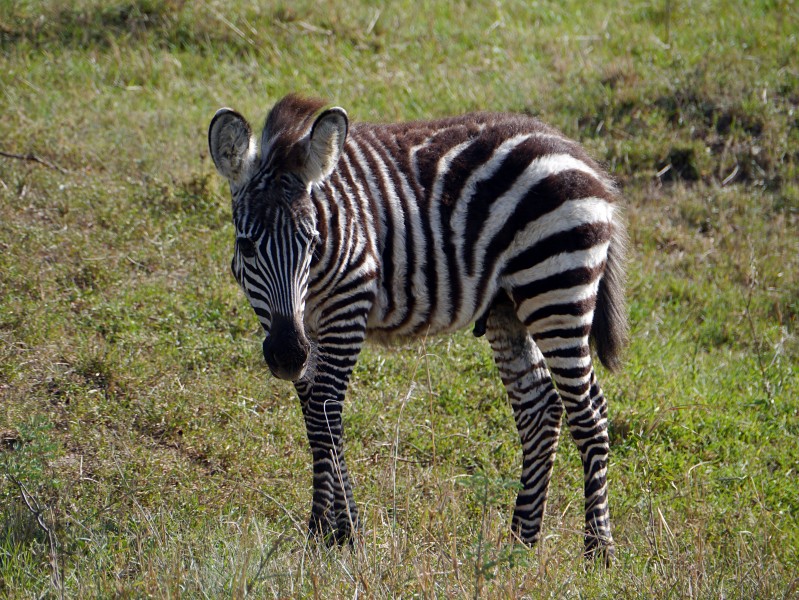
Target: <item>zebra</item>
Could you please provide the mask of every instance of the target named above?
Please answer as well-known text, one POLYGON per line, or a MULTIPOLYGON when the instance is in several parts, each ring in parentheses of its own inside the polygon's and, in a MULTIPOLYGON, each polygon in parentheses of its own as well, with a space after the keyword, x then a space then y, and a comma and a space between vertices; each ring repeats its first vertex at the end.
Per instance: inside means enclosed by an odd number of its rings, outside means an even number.
POLYGON ((521 484, 512 518, 513 538, 531 546, 539 539, 563 413, 582 460, 585 498, 584 555, 609 561, 614 552, 609 516, 606 474, 609 450, 607 403, 594 372, 590 345, 608 370, 617 370, 629 334, 624 295, 626 234, 613 181, 579 144, 529 115, 481 112, 436 120, 380 124, 350 123, 345 109, 291 93, 270 109, 259 140, 244 116, 226 107, 216 112, 209 126, 209 149, 217 171, 229 181, 236 237, 231 269, 264 329, 263 354, 269 372, 293 383, 299 397, 313 461, 313 493, 309 534, 330 543, 350 543, 360 524, 343 450, 342 409, 350 377, 366 337, 380 341, 453 332, 473 323, 475 336, 486 335, 513 411, 523 451, 521 484))

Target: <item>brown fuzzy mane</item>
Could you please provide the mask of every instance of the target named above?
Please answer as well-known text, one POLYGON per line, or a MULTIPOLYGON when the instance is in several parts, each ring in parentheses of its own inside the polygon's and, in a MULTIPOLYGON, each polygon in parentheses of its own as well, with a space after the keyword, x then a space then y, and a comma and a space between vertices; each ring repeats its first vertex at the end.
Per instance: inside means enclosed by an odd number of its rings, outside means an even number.
POLYGON ((262 160, 263 164, 270 164, 278 171, 289 172, 299 170, 304 163, 308 152, 302 141, 307 135, 317 115, 328 103, 320 99, 307 98, 294 94, 289 94, 277 102, 267 116, 261 140, 262 160))

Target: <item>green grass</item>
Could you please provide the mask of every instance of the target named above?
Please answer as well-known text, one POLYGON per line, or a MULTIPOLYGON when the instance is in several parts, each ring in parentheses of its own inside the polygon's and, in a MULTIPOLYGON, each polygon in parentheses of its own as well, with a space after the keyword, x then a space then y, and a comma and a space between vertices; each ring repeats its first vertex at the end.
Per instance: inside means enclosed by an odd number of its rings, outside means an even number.
POLYGON ((799 593, 799 119, 798 20, 793 2, 593 2, 311 2, 55 1, 0 3, 0 151, 46 162, 0 156, 0 597, 408 597, 619 597, 790 598, 799 593), (310 459, 298 404, 290 386, 269 378, 260 355, 259 325, 228 271, 232 241, 228 193, 207 157, 206 128, 215 109, 226 104, 259 121, 273 102, 289 90, 319 95, 345 107, 354 120, 394 120, 438 116, 482 108, 533 113, 579 139, 609 168, 622 186, 632 241, 629 292, 633 336, 621 374, 599 373, 611 405, 611 508, 619 557, 612 570, 581 561, 582 499, 580 460, 567 434, 559 450, 542 544, 531 552, 509 544, 509 521, 521 455, 509 408, 486 343, 467 332, 391 348, 367 347, 357 368, 345 412, 347 453, 366 530, 355 548, 326 550, 305 541, 305 524, 310 508, 310 459))

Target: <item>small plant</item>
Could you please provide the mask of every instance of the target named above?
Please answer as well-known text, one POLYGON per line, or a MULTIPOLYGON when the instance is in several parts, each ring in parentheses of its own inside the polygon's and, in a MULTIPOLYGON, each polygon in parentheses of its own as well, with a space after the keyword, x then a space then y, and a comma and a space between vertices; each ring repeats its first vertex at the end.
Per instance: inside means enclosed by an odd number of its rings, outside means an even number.
POLYGON ((20 428, 18 442, 2 453, 2 467, 3 484, 0 488, 0 498, 3 498, 2 525, 0 532, 0 546, 26 545, 36 542, 46 544, 51 572, 51 581, 60 598, 65 597, 62 575, 63 567, 56 530, 57 526, 53 508, 56 499, 59 482, 51 471, 50 465, 58 452, 58 444, 50 439, 51 424, 37 419, 20 428))
POLYGON ((498 568, 504 566, 513 567, 524 563, 529 555, 527 548, 513 539, 507 542, 496 545, 489 544, 488 533, 488 520, 493 506, 498 505, 506 506, 509 492, 518 492, 522 487, 520 481, 501 477, 491 478, 480 472, 467 478, 463 483, 473 493, 480 519, 480 526, 476 542, 465 553, 473 565, 474 575, 474 597, 479 599, 485 582, 494 579, 498 568))

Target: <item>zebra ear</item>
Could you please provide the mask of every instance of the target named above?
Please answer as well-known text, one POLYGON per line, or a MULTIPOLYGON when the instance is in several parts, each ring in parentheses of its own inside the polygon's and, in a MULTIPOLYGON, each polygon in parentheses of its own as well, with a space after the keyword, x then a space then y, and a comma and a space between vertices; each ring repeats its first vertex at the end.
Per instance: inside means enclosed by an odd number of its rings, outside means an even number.
POLYGON ((303 174, 306 181, 313 183, 323 181, 331 174, 337 163, 344 146, 348 130, 348 119, 346 111, 338 106, 324 111, 316 120, 311 129, 308 146, 308 156, 303 169, 303 174))
POLYGON ((227 178, 233 186, 243 182, 254 160, 256 152, 255 140, 252 136, 250 124, 240 114, 228 108, 222 108, 217 111, 210 124, 208 136, 210 152, 215 165, 220 174, 227 178))

